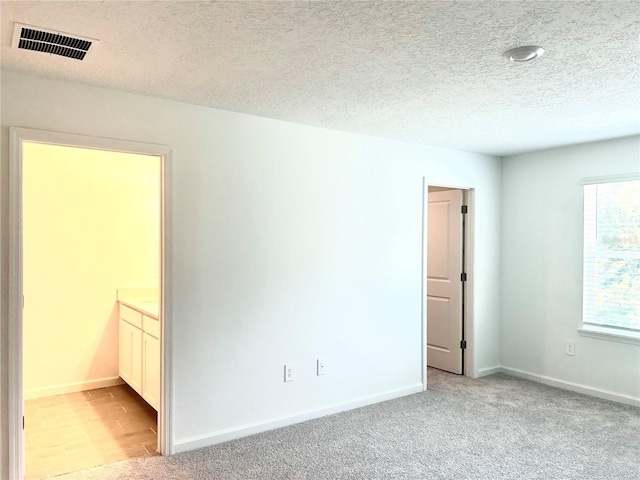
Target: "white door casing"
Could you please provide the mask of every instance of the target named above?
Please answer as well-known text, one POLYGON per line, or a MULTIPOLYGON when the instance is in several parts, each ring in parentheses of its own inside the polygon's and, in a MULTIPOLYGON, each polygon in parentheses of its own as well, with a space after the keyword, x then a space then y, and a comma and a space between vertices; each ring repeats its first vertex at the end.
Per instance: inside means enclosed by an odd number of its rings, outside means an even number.
POLYGON ((22 159, 22 145, 24 141, 159 156, 161 165, 161 218, 160 293, 161 331, 160 335, 161 369, 158 424, 159 450, 162 455, 174 454, 172 423, 172 383, 171 302, 171 283, 167 281, 171 276, 170 197, 172 148, 168 146, 104 138, 15 127, 10 127, 9 168, 8 174, 9 186, 8 198, 9 210, 9 259, 8 343, 7 362, 9 393, 8 398, 8 471, 10 480, 23 479, 24 464, 22 353, 22 159))
POLYGON ((462 374, 462 353, 461 344, 463 332, 462 309, 462 288, 461 275, 463 267, 462 213, 463 193, 460 189, 428 193, 427 277, 427 365, 457 374, 462 374))

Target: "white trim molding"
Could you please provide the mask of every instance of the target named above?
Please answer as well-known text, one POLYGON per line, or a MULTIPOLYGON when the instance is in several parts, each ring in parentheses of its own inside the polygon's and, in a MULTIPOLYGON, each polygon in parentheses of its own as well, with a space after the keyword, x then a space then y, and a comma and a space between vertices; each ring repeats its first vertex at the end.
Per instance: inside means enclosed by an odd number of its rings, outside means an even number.
POLYGON ((221 430, 176 441, 175 446, 175 453, 179 453, 197 449, 263 432, 280 428, 338 413, 394 399, 424 391, 423 383, 418 384, 376 395, 364 397, 348 402, 334 405, 320 409, 303 412, 289 416, 281 417, 259 422, 221 430))
POLYGON ((582 185, 588 185, 606 183, 622 182, 629 181, 640 180, 640 172, 635 172, 631 173, 593 177, 587 177, 582 179, 581 182, 582 185))
POLYGON ((583 326, 577 330, 580 336, 593 338, 635 345, 640 345, 640 331, 634 331, 604 326, 602 326, 583 324, 583 326))
POLYGON ((426 180, 423 176, 422 195, 422 221, 421 240, 422 244, 421 259, 422 268, 421 275, 421 367, 421 375, 423 387, 423 391, 427 390, 428 386, 427 361, 427 307, 426 303, 427 295, 427 284, 426 280, 427 272, 427 226, 428 204, 428 185, 426 180))
POLYGON ((467 281, 462 285, 465 290, 465 305, 464 336, 467 343, 467 348, 463 355, 464 361, 464 375, 476 379, 479 375, 477 364, 477 354, 476 335, 477 327, 475 321, 475 273, 476 217, 475 188, 470 188, 464 190, 465 198, 465 202, 468 207, 468 211, 466 219, 466 243, 465 245, 467 281))
POLYGON ((26 390, 24 392, 24 399, 32 399, 51 396, 83 391, 93 389, 108 387, 122 384, 125 382, 118 376, 113 377, 108 377, 85 381, 39 388, 26 390))
POLYGON ((24 399, 22 371, 22 168, 23 142, 38 143, 158 156, 161 162, 161 209, 162 213, 161 252, 161 279, 160 294, 162 326, 161 337, 163 357, 162 362, 160 413, 158 417, 159 450, 162 455, 173 454, 172 375, 171 254, 170 197, 172 150, 170 146, 39 130, 15 127, 10 127, 9 163, 8 182, 9 245, 8 352, 8 471, 10 479, 21 479, 24 471, 23 404, 24 399))
POLYGON ((163 455, 170 455, 174 454, 173 429, 173 342, 172 287, 172 239, 171 230, 172 220, 171 215, 173 148, 164 145, 162 149, 161 176, 161 244, 160 269, 162 273, 160 277, 160 309, 161 331, 161 383, 160 408, 158 418, 159 453, 163 455))
POLYGON ((22 141, 19 129, 10 129, 10 144, 8 200, 9 220, 9 250, 8 345, 7 359, 8 373, 8 467, 9 479, 22 479, 24 472, 24 452, 23 417, 24 413, 22 372, 23 368, 22 355, 23 334, 22 321, 22 238, 21 230, 22 222, 22 170, 21 166, 22 150, 22 141))
POLYGON ((598 388, 563 380, 518 369, 501 366, 501 372, 506 374, 563 389, 595 397, 633 406, 640 407, 640 397, 622 394, 598 388))
POLYGON ((480 378, 491 375, 496 374, 501 372, 502 370, 500 366, 492 366, 494 367, 489 367, 481 368, 479 369, 475 378, 480 378))

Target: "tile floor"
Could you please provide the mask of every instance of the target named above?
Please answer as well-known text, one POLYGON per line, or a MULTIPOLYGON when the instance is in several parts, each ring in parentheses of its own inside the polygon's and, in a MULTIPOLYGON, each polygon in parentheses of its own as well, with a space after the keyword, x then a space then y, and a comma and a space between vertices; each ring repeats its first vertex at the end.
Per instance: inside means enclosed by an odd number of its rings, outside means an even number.
POLYGON ((110 387, 30 400, 25 400, 25 455, 26 479, 36 479, 49 478, 65 473, 134 457, 157 454, 157 412, 126 384, 110 387))

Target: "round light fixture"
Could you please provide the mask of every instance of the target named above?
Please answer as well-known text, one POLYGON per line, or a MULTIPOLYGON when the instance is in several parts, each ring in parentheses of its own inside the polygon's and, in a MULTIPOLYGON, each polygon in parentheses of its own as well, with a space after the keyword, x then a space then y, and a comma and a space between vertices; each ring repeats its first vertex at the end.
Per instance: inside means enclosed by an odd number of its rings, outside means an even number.
POLYGON ((535 59, 543 55, 544 51, 543 47, 535 46, 524 46, 511 49, 504 53, 504 58, 513 62, 521 63, 530 61, 535 59))

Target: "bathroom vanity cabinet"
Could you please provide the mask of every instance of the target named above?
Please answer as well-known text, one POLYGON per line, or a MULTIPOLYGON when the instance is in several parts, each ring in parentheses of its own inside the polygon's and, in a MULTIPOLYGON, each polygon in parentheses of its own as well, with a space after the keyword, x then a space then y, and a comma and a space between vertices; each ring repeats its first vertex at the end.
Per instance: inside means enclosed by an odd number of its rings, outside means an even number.
POLYGON ((127 383, 155 409, 159 410, 161 364, 160 351, 160 324, 157 309, 157 302, 126 302, 119 300, 119 375, 127 383))

